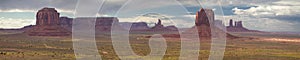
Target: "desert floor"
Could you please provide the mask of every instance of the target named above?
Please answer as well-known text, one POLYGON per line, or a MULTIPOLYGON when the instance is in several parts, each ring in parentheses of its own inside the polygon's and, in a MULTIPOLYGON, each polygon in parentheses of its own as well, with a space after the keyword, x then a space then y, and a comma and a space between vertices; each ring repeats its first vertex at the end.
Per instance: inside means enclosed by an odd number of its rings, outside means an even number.
MULTIPOLYGON (((231 33, 241 38, 227 39, 226 42, 226 47, 224 55, 224 60, 300 60, 300 36, 296 34, 273 34, 251 33, 231 33)), ((0 37, 0 60, 75 60, 74 52, 72 46, 72 39, 69 37, 37 37, 27 36, 24 34, 2 34, 0 37)), ((118 57, 114 51, 111 40, 107 34, 100 34, 96 35, 96 39, 99 52, 101 55, 103 60, 118 60, 118 57)), ((130 42, 133 49, 136 54, 143 56, 150 54, 150 49, 148 45, 148 38, 143 38, 139 36, 145 36, 150 34, 131 34, 130 37, 130 42)), ((180 53, 180 42, 179 38, 167 38, 167 51, 164 56, 162 60, 178 60, 180 53)), ((207 60, 209 56, 210 46, 210 41, 201 41, 201 49, 199 53, 200 54, 199 59, 203 60, 207 60)), ((134 58, 133 56, 128 58, 134 58)))

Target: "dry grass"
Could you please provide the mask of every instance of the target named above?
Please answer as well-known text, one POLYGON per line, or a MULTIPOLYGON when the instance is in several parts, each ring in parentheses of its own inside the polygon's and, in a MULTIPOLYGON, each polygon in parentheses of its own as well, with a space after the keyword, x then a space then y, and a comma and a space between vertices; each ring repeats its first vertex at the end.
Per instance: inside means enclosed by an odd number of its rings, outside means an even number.
MULTIPOLYGON (((70 37, 30 37, 23 34, 12 34, 8 35, 0 35, 0 60, 15 60, 19 59, 32 60, 39 60, 43 59, 56 60, 74 60, 75 58, 72 47, 72 42, 70 37)), ((271 41, 267 39, 277 39, 277 37, 272 37, 266 36, 268 37, 261 36, 256 38, 252 36, 252 38, 240 38, 227 40, 227 44, 225 53, 224 60, 300 60, 300 43, 291 41, 287 42, 288 41, 271 41)), ((108 35, 97 35, 96 39, 99 52, 102 56, 103 60, 115 60, 119 59, 114 51, 111 40, 108 35)), ((130 36, 130 42, 133 49, 136 54, 143 56, 150 54, 150 49, 148 45, 148 39, 139 37, 139 36, 144 35, 150 35, 148 34, 135 34, 130 36)), ((166 60, 177 60, 180 54, 180 40, 177 38, 167 38, 167 45, 168 45, 166 54, 163 59, 166 60)), ((200 54, 199 59, 203 60, 207 60, 209 53, 210 44, 209 41, 201 41, 201 49, 199 53, 200 54)), ((298 39, 297 37, 292 37, 296 42, 298 39)), ((250 35, 237 34, 235 35, 248 36, 250 35)), ((289 40, 288 38, 284 38, 280 37, 280 39, 284 39, 289 40)), ((127 57, 130 58, 136 58, 134 57, 127 57)))

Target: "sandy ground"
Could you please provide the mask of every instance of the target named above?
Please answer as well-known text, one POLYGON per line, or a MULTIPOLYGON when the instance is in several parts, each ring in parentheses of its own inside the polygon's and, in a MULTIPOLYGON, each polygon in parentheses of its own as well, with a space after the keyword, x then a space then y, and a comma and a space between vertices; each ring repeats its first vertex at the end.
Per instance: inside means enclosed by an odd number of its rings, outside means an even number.
POLYGON ((300 43, 300 37, 299 39, 293 38, 262 38, 261 40, 267 41, 271 41, 284 42, 295 42, 300 43))

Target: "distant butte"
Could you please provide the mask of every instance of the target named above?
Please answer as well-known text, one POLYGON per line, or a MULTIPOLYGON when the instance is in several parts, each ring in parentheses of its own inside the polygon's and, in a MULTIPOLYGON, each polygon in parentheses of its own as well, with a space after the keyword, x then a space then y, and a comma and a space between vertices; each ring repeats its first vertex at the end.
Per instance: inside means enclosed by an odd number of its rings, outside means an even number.
MULTIPOLYGON (((64 17, 60 17, 60 14, 54 9, 56 8, 51 8, 45 7, 37 12, 36 17, 36 25, 25 26, 24 28, 15 30, 24 30, 24 33, 30 36, 70 36, 72 33, 72 26, 74 25, 73 20, 85 20, 96 19, 95 24, 95 32, 98 33, 98 32, 105 33, 110 33, 111 30, 113 25, 117 27, 119 31, 120 30, 124 30, 127 28, 123 26, 122 25, 121 27, 122 23, 120 23, 117 17, 82 17, 72 18, 64 17)), ((130 32, 151 32, 149 33, 158 32, 163 32, 163 31, 167 32, 172 31, 176 31, 177 33, 177 27, 173 26, 170 26, 164 27, 161 22, 163 22, 159 19, 157 24, 155 26, 151 28, 145 22, 129 23, 133 25, 130 27, 130 32)))
MULTIPOLYGON (((174 37, 181 37, 179 36, 178 35, 178 28, 174 26, 165 26, 162 24, 162 20, 158 19, 157 22, 154 27, 150 27, 144 22, 140 22, 120 23, 117 17, 82 17, 74 18, 62 17, 58 16, 61 15, 54 9, 56 8, 49 8, 45 7, 37 12, 36 17, 36 25, 33 25, 27 26, 19 30, 26 30, 23 32, 30 36, 69 36, 72 34, 72 30, 73 20, 80 19, 80 20, 91 19, 96 19, 95 23, 95 31, 98 32, 108 32, 108 34, 111 30, 112 25, 113 25, 119 28, 119 30, 124 30, 129 28, 130 32, 136 32, 141 33, 139 32, 146 33, 157 33, 162 34, 167 32, 167 33, 171 32, 172 35, 165 35, 163 36, 174 37), (131 27, 126 27, 129 26, 131 27)), ((226 32, 226 31, 219 28, 214 24, 219 21, 215 21, 214 16, 214 11, 211 9, 202 9, 196 13, 195 26, 183 33, 194 33, 197 31, 192 31, 196 29, 199 30, 197 32, 201 38, 206 38, 210 39, 212 36, 212 34, 220 34, 218 33, 213 33, 212 31, 222 32, 226 32)), ((257 32, 254 30, 249 30, 243 27, 242 21, 236 21, 234 26, 233 21, 234 20, 230 20, 230 24, 226 27, 228 32, 257 32)), ((235 37, 227 33, 227 37, 235 37)), ((218 24, 222 26, 224 25, 222 24, 218 24)))
POLYGON ((155 25, 155 26, 151 28, 151 30, 156 31, 177 31, 178 30, 177 27, 173 26, 169 26, 165 27, 166 26, 162 25, 162 22, 159 18, 158 21, 155 25))
POLYGON ((242 21, 235 21, 235 22, 231 19, 230 18, 229 24, 230 25, 226 27, 227 31, 230 32, 260 32, 262 31, 254 30, 250 30, 244 27, 242 21), (234 23, 233 24, 233 22, 234 22, 234 23))

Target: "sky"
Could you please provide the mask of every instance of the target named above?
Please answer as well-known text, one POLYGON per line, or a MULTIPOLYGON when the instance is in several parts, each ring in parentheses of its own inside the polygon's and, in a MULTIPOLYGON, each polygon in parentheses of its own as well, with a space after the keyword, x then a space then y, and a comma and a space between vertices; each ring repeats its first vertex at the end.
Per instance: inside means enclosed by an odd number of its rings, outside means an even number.
MULTIPOLYGON (((97 16, 102 17, 118 17, 121 22, 146 22, 150 24, 148 25, 153 25, 159 19, 163 20, 163 24, 167 26, 170 25, 174 25, 181 28, 188 28, 194 25, 195 13, 201 8, 213 9, 215 13, 215 20, 221 20, 226 25, 228 25, 229 19, 233 19, 235 21, 243 21, 244 27, 254 30, 269 31, 273 31, 280 32, 278 31, 289 32, 300 32, 300 0, 107 0, 102 4, 101 8, 97 14, 97 16)), ((62 15, 60 16, 65 16, 74 18, 74 12, 76 11, 76 7, 79 0, 1 0, 0 5, 0 28, 21 28, 27 25, 35 25, 35 15, 38 10, 44 7, 52 7, 56 9, 62 15)))

